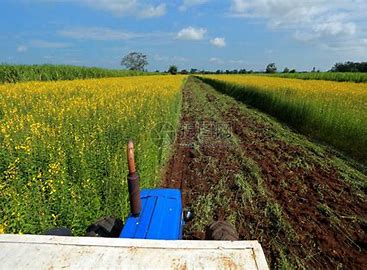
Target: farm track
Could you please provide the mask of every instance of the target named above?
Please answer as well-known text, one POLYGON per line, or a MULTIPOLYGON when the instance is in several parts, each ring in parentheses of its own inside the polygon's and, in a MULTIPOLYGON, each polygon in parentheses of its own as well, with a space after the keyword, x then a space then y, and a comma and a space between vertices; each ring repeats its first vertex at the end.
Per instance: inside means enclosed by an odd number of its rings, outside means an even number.
POLYGON ((168 163, 163 183, 164 187, 182 188, 184 207, 194 209, 196 217, 186 228, 185 237, 189 239, 204 239, 205 225, 214 220, 226 220, 235 225, 242 239, 258 239, 261 243, 271 268, 297 268, 360 269, 367 264, 367 228, 366 175, 353 169, 348 163, 333 156, 329 151, 310 142, 277 123, 270 118, 227 96, 218 93, 211 87, 196 78, 189 78, 183 93, 183 104, 181 126, 176 139, 174 153, 168 163))

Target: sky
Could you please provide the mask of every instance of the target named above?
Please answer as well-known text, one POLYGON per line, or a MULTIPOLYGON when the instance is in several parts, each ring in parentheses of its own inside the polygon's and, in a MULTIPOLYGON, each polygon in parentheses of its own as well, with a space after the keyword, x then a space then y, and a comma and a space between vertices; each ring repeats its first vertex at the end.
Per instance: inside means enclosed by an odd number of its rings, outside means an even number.
POLYGON ((280 71, 285 67, 308 71, 314 67, 321 70, 329 70, 336 62, 353 61, 367 61, 367 0, 198 0, 168 0, 164 1, 148 0, 0 0, 0 63, 31 64, 65 64, 111 68, 122 68, 120 64, 122 57, 132 51, 142 52, 148 56, 148 70, 167 70, 170 65, 177 65, 180 70, 194 68, 211 70, 230 69, 264 70, 267 64, 274 62, 280 71))

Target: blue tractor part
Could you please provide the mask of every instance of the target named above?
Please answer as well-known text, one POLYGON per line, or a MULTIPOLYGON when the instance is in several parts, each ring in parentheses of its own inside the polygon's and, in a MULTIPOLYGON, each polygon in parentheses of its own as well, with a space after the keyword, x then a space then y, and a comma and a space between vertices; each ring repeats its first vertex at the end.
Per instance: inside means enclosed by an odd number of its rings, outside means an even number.
MULTIPOLYGON (((130 213, 123 227, 122 219, 111 216, 101 218, 87 228, 87 236, 108 237, 114 237, 134 239, 175 240, 181 240, 183 233, 183 227, 187 221, 190 221, 193 217, 190 211, 183 212, 181 193, 180 189, 145 189, 140 192, 139 181, 139 177, 136 171, 134 156, 134 144, 130 141, 127 148, 127 152, 129 173, 127 178, 130 204, 130 213)), ((239 239, 238 234, 233 226, 224 221, 215 221, 208 225, 205 234, 205 239, 210 240, 218 240, 235 241, 239 239)), ((71 230, 64 228, 54 228, 45 232, 46 235, 71 235, 71 230)))
POLYGON ((177 189, 145 189, 141 191, 141 197, 140 195, 142 206, 141 213, 137 216, 130 215, 127 219, 119 238, 155 239, 166 240, 177 240, 182 239, 182 233, 184 222, 182 212, 181 192, 177 189))
POLYGON ((184 222, 182 208, 181 192, 177 189, 145 189, 140 192, 139 181, 139 177, 136 171, 134 155, 134 146, 132 141, 129 141, 127 149, 128 165, 129 171, 128 178, 129 196, 131 212, 120 235, 120 238, 154 239, 167 240, 177 240, 182 239, 182 233, 184 222))

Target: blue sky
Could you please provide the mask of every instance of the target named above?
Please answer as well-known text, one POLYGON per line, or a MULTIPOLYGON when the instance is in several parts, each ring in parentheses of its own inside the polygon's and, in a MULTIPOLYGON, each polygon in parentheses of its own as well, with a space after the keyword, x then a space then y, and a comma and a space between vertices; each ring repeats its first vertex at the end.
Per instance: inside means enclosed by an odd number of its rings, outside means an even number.
POLYGON ((7 63, 30 64, 50 63, 121 68, 120 63, 122 57, 131 51, 139 51, 148 55, 149 63, 148 70, 163 70, 173 63, 181 69, 237 69, 241 68, 261 70, 270 62, 275 62, 280 70, 286 66, 300 70, 310 70, 314 67, 323 70, 330 69, 335 62, 346 61, 367 61, 367 0, 219 0, 172 0, 168 1, 144 0, 0 0, 0 62, 7 63))

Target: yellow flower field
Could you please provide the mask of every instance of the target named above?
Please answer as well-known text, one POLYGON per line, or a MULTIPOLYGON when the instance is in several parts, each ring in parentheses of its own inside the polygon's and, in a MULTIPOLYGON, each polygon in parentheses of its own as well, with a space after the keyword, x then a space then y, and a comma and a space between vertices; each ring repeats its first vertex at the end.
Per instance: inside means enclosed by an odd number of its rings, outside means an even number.
POLYGON ((218 80, 238 87, 220 87, 227 93, 265 111, 290 124, 302 132, 315 138, 320 139, 340 149, 358 159, 365 162, 367 161, 367 119, 367 83, 338 82, 315 80, 301 80, 263 76, 247 75, 210 75, 203 78, 218 80))
POLYGON ((367 106, 367 83, 340 82, 316 80, 302 80, 261 76, 225 75, 218 76, 205 76, 233 83, 262 88, 263 89, 272 91, 277 90, 294 89, 300 91, 292 92, 292 96, 296 98, 316 99, 323 100, 325 104, 331 102, 334 103, 338 99, 343 101, 344 106, 348 106, 348 110, 360 110, 361 107, 367 106))
POLYGON ((0 85, 0 217, 1 231, 8 233, 38 233, 51 227, 60 226, 68 226, 77 234, 83 234, 86 227, 97 218, 109 214, 124 217, 128 212, 127 196, 125 144, 131 137, 136 143, 138 164, 143 186, 154 186, 157 181, 160 167, 167 156, 172 138, 172 130, 178 125, 181 97, 181 87, 186 76, 146 76, 134 77, 48 82, 36 82, 0 85))

